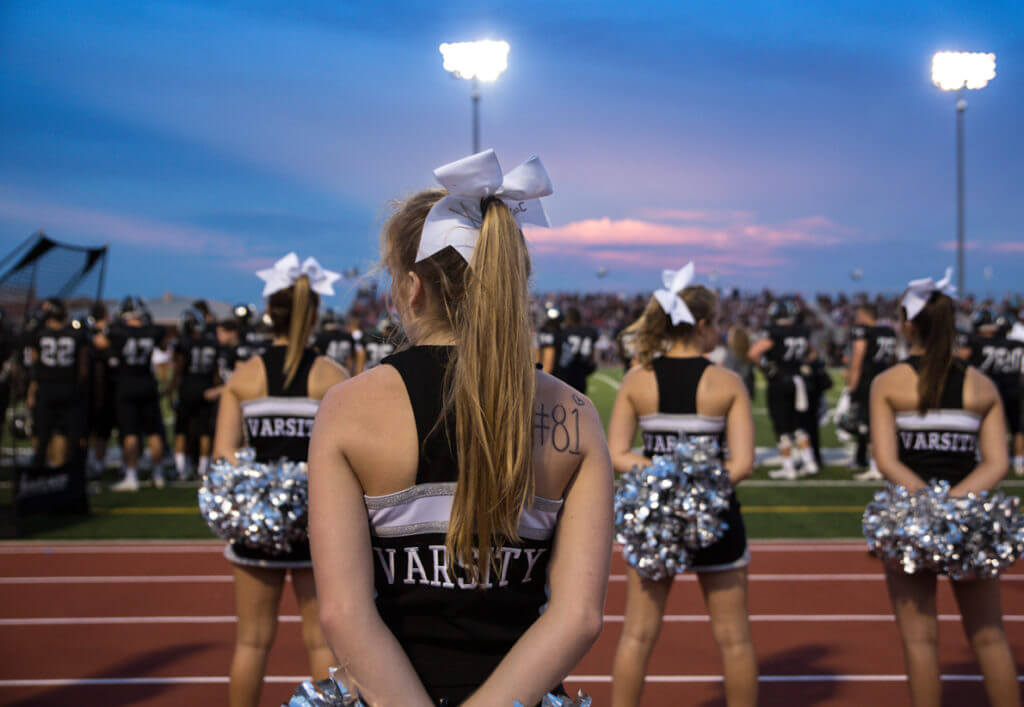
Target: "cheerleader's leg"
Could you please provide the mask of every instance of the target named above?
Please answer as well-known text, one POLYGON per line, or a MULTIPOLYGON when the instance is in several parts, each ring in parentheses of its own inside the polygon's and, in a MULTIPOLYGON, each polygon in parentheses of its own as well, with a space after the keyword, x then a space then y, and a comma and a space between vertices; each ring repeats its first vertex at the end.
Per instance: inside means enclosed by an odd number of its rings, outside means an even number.
POLYGON ((673 577, 660 581, 645 580, 632 568, 627 568, 627 587, 626 606, 623 629, 617 648, 613 666, 612 707, 634 707, 639 704, 649 659, 661 629, 666 602, 673 583, 673 577))
POLYGON ((285 570, 235 565, 234 570, 235 605, 237 620, 236 639, 230 674, 229 694, 231 707, 258 707, 260 696, 268 655, 276 634, 278 619, 278 611, 286 574, 285 570))
POLYGON ((313 573, 313 569, 291 569, 293 590, 298 604, 302 620, 302 636, 309 658, 312 677, 316 680, 327 679, 330 667, 337 666, 338 662, 327 643, 320 626, 319 609, 313 573))
POLYGON ((932 573, 909 575, 898 569, 886 568, 887 586, 902 640, 912 703, 915 707, 939 707, 941 702, 941 687, 937 652, 938 636, 938 625, 936 603, 936 575, 932 573))
POLYGON ((952 583, 955 597, 961 612, 963 626, 970 645, 981 667, 990 704, 994 707, 1019 706, 1021 697, 1014 658, 1004 628, 1002 616, 999 579, 997 578, 952 583))
POLYGON ((758 681, 758 668, 751 635, 747 597, 747 567, 732 570, 698 573, 698 578, 710 617, 712 633, 721 654, 726 698, 728 707, 754 707, 757 703, 758 681))

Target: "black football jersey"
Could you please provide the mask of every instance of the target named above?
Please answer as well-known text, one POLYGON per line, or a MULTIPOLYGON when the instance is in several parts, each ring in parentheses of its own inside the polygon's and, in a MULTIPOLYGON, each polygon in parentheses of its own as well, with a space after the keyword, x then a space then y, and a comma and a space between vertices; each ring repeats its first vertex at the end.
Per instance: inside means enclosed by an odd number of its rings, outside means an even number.
POLYGON ((34 332, 31 347, 38 354, 34 366, 34 377, 40 384, 57 383, 73 384, 78 382, 80 377, 80 356, 85 355, 87 339, 81 330, 67 326, 58 330, 42 327, 34 332))
POLYGON ((330 330, 322 333, 317 337, 314 347, 319 354, 326 356, 342 366, 349 368, 354 362, 354 355, 362 346, 348 330, 330 330))
POLYGON ((866 384, 876 375, 893 365, 896 361, 897 334, 890 326, 867 326, 855 325, 850 332, 852 341, 864 340, 867 344, 863 362, 862 379, 866 384))
POLYGON ((185 337, 178 340, 175 346, 175 352, 183 357, 182 385, 209 387, 213 385, 215 376, 217 372, 218 356, 220 349, 215 339, 204 335, 199 337, 185 337))
POLYGON ((769 328, 767 334, 774 344, 765 355, 767 362, 775 367, 779 373, 796 374, 807 359, 811 350, 809 330, 805 326, 793 325, 787 326, 774 326, 769 328))
POLYGON ((246 361, 254 356, 262 355, 270 344, 271 340, 268 335, 258 331, 252 330, 239 330, 239 344, 235 347, 234 354, 235 363, 246 361))
POLYGON ((975 367, 992 379, 1001 390, 1016 390, 1021 383, 1021 375, 1024 370, 1024 342, 1004 338, 975 336, 968 339, 968 345, 971 350, 969 364, 975 367))
POLYGON ((586 377, 594 371, 594 353, 598 335, 597 331, 591 327, 582 326, 565 328, 558 333, 559 344, 556 349, 557 355, 556 376, 565 381, 574 382, 585 381, 586 377))
POLYGON ((369 369, 378 365, 387 356, 394 352, 394 344, 386 337, 376 332, 371 332, 363 337, 363 344, 366 354, 366 359, 365 368, 369 369))
POLYGON ((154 377, 152 366, 153 352, 165 336, 165 329, 157 325, 144 325, 136 327, 120 324, 111 327, 108 333, 110 344, 110 355, 117 360, 117 376, 129 376, 154 377))

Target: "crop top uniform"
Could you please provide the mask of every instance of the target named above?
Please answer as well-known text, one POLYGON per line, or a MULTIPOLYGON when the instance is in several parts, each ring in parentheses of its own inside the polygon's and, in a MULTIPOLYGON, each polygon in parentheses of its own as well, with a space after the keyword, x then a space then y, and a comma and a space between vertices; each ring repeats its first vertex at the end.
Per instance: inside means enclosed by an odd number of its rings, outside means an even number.
MULTIPOLYGON (((317 355, 312 349, 307 348, 303 353, 295 376, 289 385, 285 385, 284 363, 286 352, 286 346, 270 346, 261 354, 267 378, 267 396, 241 402, 244 429, 249 446, 254 449, 257 462, 272 463, 285 459, 295 462, 307 462, 309 441, 319 402, 308 396, 308 379, 317 355)), ((243 546, 239 543, 230 544, 225 551, 226 558, 238 564, 282 569, 295 568, 308 568, 312 566, 308 540, 294 544, 289 553, 275 554, 243 546)))
MULTIPOLYGON (((895 423, 897 431, 899 460, 925 481, 933 479, 947 481, 952 485, 957 484, 978 465, 978 441, 981 419, 979 414, 963 409, 963 391, 966 374, 966 364, 954 358, 940 397, 939 409, 929 410, 923 415, 916 410, 895 413, 895 423)), ((920 366, 920 356, 911 356, 905 362, 918 371, 920 366)))
POLYGON ((377 607, 381 617, 401 645, 431 698, 455 706, 470 696, 485 680, 546 607, 548 574, 552 543, 562 501, 535 497, 533 505, 522 513, 519 524, 520 543, 508 541, 494 552, 496 567, 487 570, 479 583, 460 567, 448 569, 446 537, 458 473, 453 411, 442 420, 444 375, 453 348, 419 345, 388 356, 381 362, 395 368, 403 379, 415 419, 420 451, 415 485, 387 496, 364 496, 370 526, 377 607))
MULTIPOLYGON (((706 369, 714 364, 702 356, 685 358, 662 356, 654 359, 652 363, 658 390, 658 413, 640 416, 638 421, 643 440, 643 455, 649 457, 671 454, 676 443, 688 437, 715 437, 719 444, 720 462, 725 460, 725 417, 697 415, 697 387, 706 369)), ((747 566, 750 560, 744 524, 736 494, 732 490, 729 500, 729 507, 724 516, 728 526, 724 536, 718 541, 696 553, 691 569, 698 572, 724 571, 747 566)))

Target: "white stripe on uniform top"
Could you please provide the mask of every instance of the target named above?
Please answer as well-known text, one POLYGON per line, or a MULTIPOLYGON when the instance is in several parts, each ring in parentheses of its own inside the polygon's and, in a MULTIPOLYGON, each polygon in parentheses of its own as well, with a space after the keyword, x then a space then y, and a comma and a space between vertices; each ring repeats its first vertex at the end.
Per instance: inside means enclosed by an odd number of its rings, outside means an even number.
POLYGON ((942 409, 940 410, 929 410, 923 416, 916 412, 901 412, 896 414, 895 421, 898 428, 908 430, 943 430, 973 432, 979 430, 981 417, 970 411, 955 409, 942 409))
POLYGON ((638 417, 640 429, 656 431, 671 431, 692 434, 713 434, 721 432, 724 428, 725 422, 724 418, 691 414, 657 413, 638 417))
MULTIPOLYGON (((364 496, 371 528, 378 537, 397 537, 426 533, 447 532, 456 483, 432 483, 417 485, 399 492, 383 496, 364 496)), ((520 519, 519 532, 522 537, 537 540, 548 540, 553 533, 562 501, 535 497, 532 506, 524 511, 520 519)))
POLYGON ((296 397, 264 397, 241 402, 243 416, 250 417, 275 415, 305 417, 315 417, 318 409, 319 401, 308 398, 296 397))

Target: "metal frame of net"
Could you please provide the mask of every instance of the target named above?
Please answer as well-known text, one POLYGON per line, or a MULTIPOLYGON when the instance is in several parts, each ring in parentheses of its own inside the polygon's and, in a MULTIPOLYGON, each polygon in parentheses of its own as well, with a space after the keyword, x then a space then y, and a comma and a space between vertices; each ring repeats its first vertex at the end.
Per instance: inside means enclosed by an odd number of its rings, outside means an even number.
POLYGON ((57 242, 41 231, 34 234, 0 261, 0 306, 12 323, 22 322, 45 298, 58 297, 65 300, 69 311, 87 308, 102 297, 109 246, 87 247, 57 242))

